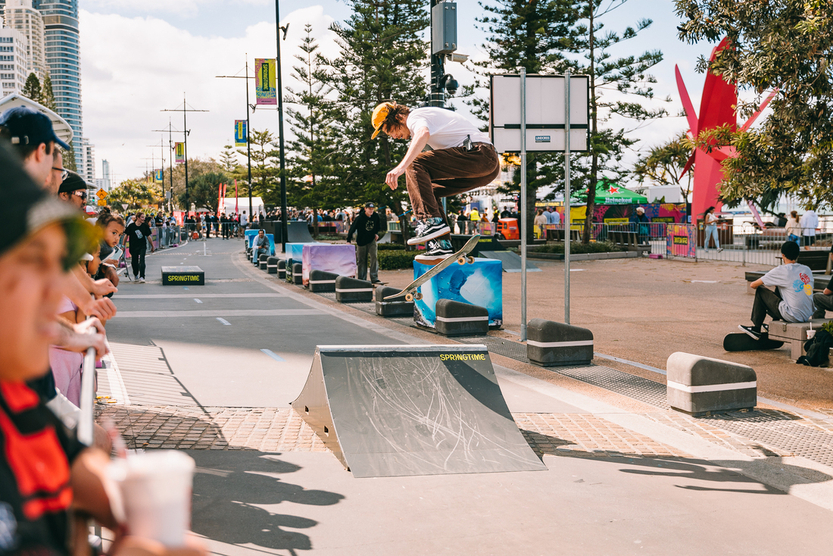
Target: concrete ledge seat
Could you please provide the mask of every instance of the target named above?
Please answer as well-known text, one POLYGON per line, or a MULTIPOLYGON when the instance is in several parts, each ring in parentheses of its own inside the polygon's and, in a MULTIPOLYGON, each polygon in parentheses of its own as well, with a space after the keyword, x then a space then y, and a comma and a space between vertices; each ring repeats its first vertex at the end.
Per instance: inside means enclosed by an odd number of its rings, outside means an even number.
POLYGON ((775 340, 790 344, 791 352, 791 359, 796 360, 804 354, 804 343, 808 340, 807 333, 810 330, 817 330, 824 324, 831 321, 832 319, 811 319, 811 321, 802 323, 790 323, 782 320, 772 321, 769 325, 769 338, 775 340))
POLYGON ((259 260, 259 268, 262 270, 267 270, 268 264, 269 255, 260 255, 259 260))
POLYGON ((437 332, 446 336, 468 336, 472 335, 483 336, 488 335, 489 325, 489 317, 487 308, 446 299, 440 299, 436 305, 436 318, 435 327, 437 332))
POLYGON ((336 286, 335 287, 336 281, 339 276, 338 274, 314 269, 310 271, 309 276, 308 284, 310 292, 335 292, 336 286))
POLYGON ((292 281, 295 285, 299 285, 303 286, 302 267, 302 263, 295 263, 292 267, 292 281))
POLYGON ((280 259, 277 263, 277 274, 279 279, 285 280, 286 278, 286 262, 284 259, 280 259))
POLYGON ((532 319, 527 325, 527 356, 531 362, 537 365, 546 367, 551 366, 588 365, 594 357, 593 334, 590 330, 562 323, 540 319, 532 319))
POLYGON ((675 352, 667 359, 667 401, 673 409, 696 416, 709 413, 754 408, 757 402, 757 380, 755 371, 750 367, 726 361, 680 352, 675 352))
POLYGON ((268 274, 277 274, 278 270, 278 257, 269 257, 267 260, 267 267, 266 267, 268 274))
POLYGON ((408 317, 414 315, 414 303, 406 301, 404 296, 392 300, 384 301, 385 297, 399 293, 398 288, 380 286, 376 288, 374 296, 375 298, 375 309, 377 315, 385 317, 408 317))
POLYGON ((373 288, 371 282, 344 276, 339 276, 336 280, 335 285, 336 300, 342 303, 373 302, 373 288))

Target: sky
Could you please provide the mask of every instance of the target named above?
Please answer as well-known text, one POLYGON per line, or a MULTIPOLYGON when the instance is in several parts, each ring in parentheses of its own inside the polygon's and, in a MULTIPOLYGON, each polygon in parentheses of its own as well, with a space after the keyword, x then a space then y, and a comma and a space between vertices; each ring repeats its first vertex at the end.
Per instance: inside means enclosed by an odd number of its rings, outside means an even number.
MULTIPOLYGON (((141 176, 145 170, 157 166, 164 151, 168 167, 168 134, 153 131, 174 128, 173 141, 182 140, 183 120, 181 112, 162 112, 182 108, 185 97, 188 108, 208 111, 188 114, 188 157, 218 158, 223 146, 232 142, 234 119, 245 119, 245 79, 218 79, 219 75, 243 75, 247 59, 251 71, 255 58, 276 56, 275 2, 271 0, 86 0, 81 3, 80 17, 84 134, 96 147, 96 175, 101 178, 101 160, 109 160, 113 182, 141 176)), ((708 56, 714 45, 706 43, 690 45, 678 41, 672 0, 630 0, 604 20, 611 31, 619 31, 645 17, 653 19, 651 27, 613 52, 616 56, 635 55, 649 49, 661 49, 665 60, 653 69, 657 98, 672 97, 672 103, 661 103, 672 115, 636 129, 631 136, 640 139, 624 162, 631 165, 641 151, 660 144, 687 129, 674 79, 674 66, 678 64, 696 109, 705 76, 694 71, 698 55, 708 56)), ((281 25, 290 25, 286 41, 281 44, 284 87, 292 87, 291 66, 308 22, 323 54, 334 57, 338 50, 329 24, 349 18, 350 10, 342 0, 280 0, 281 25)), ((483 13, 476 0, 458 0, 458 51, 479 60, 485 56, 481 47, 486 37, 474 20, 483 13)), ((277 131, 277 111, 260 108, 251 117, 252 129, 277 131)), ((462 85, 473 82, 473 74, 460 64, 448 63, 446 68, 462 85)), ((465 115, 467 109, 458 99, 451 102, 465 115)))

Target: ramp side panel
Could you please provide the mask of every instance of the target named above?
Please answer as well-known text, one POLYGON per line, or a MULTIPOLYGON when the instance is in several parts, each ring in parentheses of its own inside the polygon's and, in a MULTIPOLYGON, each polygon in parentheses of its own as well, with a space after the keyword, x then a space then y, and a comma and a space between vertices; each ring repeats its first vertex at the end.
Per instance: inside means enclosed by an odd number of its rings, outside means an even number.
POLYGON ((313 430, 326 447, 331 450, 338 460, 347 468, 347 463, 339 443, 333 421, 324 380, 320 355, 316 349, 311 369, 306 382, 298 398, 291 403, 292 407, 313 430))
MULTIPOLYGON (((500 260, 502 262, 503 270, 506 272, 521 272, 522 268, 522 260, 519 254, 509 251, 484 251, 479 254, 485 258, 500 260)), ((538 267, 527 260, 527 271, 531 272, 542 271, 538 267)))
POLYGON ((287 243, 314 243, 315 241, 309 232, 307 221, 301 222, 296 221, 287 223, 287 243))
POLYGON ((321 353, 321 363, 332 415, 345 461, 355 477, 374 477, 542 470, 544 466, 525 441, 509 411, 496 379, 488 353, 485 349, 468 351, 460 361, 460 349, 446 352, 441 347, 431 351, 422 350, 385 352, 381 350, 365 353, 321 353))

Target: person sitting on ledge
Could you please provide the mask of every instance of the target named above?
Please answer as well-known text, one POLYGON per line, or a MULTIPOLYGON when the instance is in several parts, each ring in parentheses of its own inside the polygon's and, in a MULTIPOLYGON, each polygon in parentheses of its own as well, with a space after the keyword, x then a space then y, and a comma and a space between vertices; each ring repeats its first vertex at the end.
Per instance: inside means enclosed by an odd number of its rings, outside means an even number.
POLYGON ((810 268, 797 262, 801 249, 795 242, 787 241, 781 247, 781 255, 784 264, 773 269, 749 285, 756 290, 751 316, 752 326, 739 325, 740 329, 753 338, 760 339, 763 334, 764 321, 768 313, 775 320, 798 323, 809 321, 814 312, 813 297, 813 275, 810 268), (777 287, 776 293, 762 286, 777 287))

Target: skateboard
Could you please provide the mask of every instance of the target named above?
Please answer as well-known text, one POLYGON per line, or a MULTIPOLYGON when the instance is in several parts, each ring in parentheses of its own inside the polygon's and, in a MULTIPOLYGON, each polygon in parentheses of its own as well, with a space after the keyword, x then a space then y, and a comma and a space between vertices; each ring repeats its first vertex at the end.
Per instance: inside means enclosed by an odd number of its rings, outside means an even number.
POLYGON ((765 333, 758 341, 754 339, 745 333, 732 333, 725 336, 723 343, 723 347, 725 351, 730 352, 768 350, 777 349, 783 346, 784 342, 769 339, 765 333))
POLYGON ((460 250, 437 263, 429 270, 399 292, 384 298, 385 301, 404 296, 407 302, 422 299, 422 293, 417 291, 419 287, 441 272, 441 271, 455 263, 461 264, 474 263, 474 258, 468 255, 475 247, 479 241, 480 235, 473 235, 460 250))

